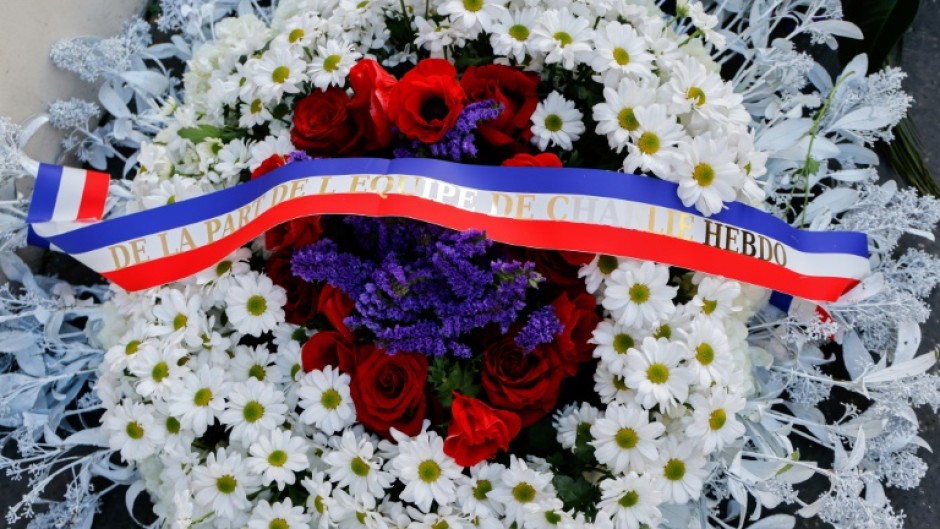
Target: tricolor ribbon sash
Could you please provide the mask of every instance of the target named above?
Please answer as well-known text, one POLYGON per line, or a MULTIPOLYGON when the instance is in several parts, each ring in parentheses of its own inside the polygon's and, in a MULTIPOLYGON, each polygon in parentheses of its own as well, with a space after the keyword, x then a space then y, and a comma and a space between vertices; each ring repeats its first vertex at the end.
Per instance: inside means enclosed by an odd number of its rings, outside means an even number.
POLYGON ((250 182, 192 199, 94 223, 68 222, 56 215, 63 200, 76 215, 71 220, 88 220, 83 214, 99 205, 84 207, 86 193, 103 203, 100 192, 83 185, 79 201, 60 184, 46 184, 55 178, 53 170, 40 171, 29 219, 36 234, 126 290, 139 290, 178 280, 214 265, 236 249, 279 223, 309 215, 328 214, 407 217, 459 230, 479 229, 498 242, 530 247, 615 255, 653 261, 732 278, 814 301, 834 301, 869 273, 866 235, 852 232, 811 232, 798 230, 769 214, 736 201, 709 219, 681 204, 673 183, 646 177, 601 170, 573 168, 528 168, 476 166, 428 159, 357 159, 313 159, 286 165, 250 182))

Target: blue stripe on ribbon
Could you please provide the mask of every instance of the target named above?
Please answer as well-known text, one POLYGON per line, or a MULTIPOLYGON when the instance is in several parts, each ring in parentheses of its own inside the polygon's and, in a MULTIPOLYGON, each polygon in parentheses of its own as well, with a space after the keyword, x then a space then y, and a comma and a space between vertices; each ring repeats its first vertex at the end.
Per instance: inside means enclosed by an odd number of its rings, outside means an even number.
POLYGON ((63 167, 59 166, 46 164, 40 164, 35 183, 33 195, 27 215, 27 223, 34 223, 52 221, 57 197, 61 183, 63 167))
MULTIPOLYGON (((50 239, 52 243, 69 253, 80 253, 198 222, 229 213, 250 202, 271 188, 291 180, 308 177, 360 174, 401 174, 429 177, 456 185, 498 192, 550 193, 595 196, 640 202, 700 215, 694 208, 683 206, 676 192, 677 184, 647 177, 597 169, 528 167, 524 168, 469 165, 430 159, 408 159, 347 158, 343 159, 321 159, 292 163, 256 179, 225 190, 94 224, 50 239)), ((727 209, 709 219, 765 235, 801 251, 811 253, 842 253, 868 257, 867 238, 864 234, 852 232, 810 232, 797 229, 767 213, 741 203, 726 203, 727 209)))
POLYGON ((780 291, 773 291, 769 299, 769 304, 779 309, 784 312, 788 312, 793 300, 793 296, 779 292, 780 291))

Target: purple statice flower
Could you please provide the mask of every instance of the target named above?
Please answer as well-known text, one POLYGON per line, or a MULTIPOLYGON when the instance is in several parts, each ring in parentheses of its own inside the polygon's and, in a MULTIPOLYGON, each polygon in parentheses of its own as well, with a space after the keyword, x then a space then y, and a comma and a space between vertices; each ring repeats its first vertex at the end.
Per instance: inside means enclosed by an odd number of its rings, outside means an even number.
POLYGON ((564 327, 558 319, 552 306, 546 306, 531 313, 526 323, 517 334, 514 340, 516 344, 527 353, 530 352, 540 345, 552 342, 555 336, 563 331, 564 327))
POLYGON ((292 151, 286 158, 286 164, 313 159, 304 151, 292 151))
POLYGON ((348 326, 370 333, 376 343, 391 353, 411 351, 431 356, 453 355, 468 358, 472 352, 466 340, 472 331, 494 325, 505 333, 525 311, 527 293, 541 280, 532 263, 500 259, 493 255, 492 243, 478 231, 457 232, 429 224, 403 219, 375 219, 367 217, 347 217, 346 224, 354 233, 343 236, 344 248, 326 238, 295 253, 292 263, 293 273, 309 281, 324 281, 344 291, 355 303, 355 312, 345 321, 348 326))
MULTIPOLYGON (((461 161, 465 156, 472 158, 477 156, 478 152, 475 143, 475 132, 480 122, 497 118, 503 107, 494 100, 486 100, 472 103, 464 107, 453 128, 446 133, 443 138, 434 143, 428 145, 431 155, 440 158, 448 158, 454 161, 461 161)), ((399 145, 393 149, 393 153, 396 158, 412 158, 417 156, 423 144, 417 140, 412 140, 411 142, 399 145)))

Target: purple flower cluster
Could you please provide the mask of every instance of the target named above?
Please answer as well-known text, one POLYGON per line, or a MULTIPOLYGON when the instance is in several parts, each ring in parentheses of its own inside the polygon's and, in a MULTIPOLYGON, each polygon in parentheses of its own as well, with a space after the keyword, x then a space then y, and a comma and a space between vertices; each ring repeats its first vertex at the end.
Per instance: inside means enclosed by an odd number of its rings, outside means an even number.
MULTIPOLYGON (((494 324, 505 334, 525 310, 527 292, 542 279, 534 270, 534 264, 493 257, 492 243, 477 231, 457 232, 432 225, 404 219, 375 219, 364 217, 348 217, 346 222, 354 233, 340 240, 352 242, 342 249, 333 241, 325 239, 295 252, 292 262, 293 273, 307 280, 326 282, 343 291, 355 301, 355 311, 346 321, 347 325, 371 332, 376 343, 392 354, 399 352, 419 352, 429 356, 453 355, 459 357, 471 357, 471 347, 466 343, 470 332, 494 324)), ((539 340, 550 325, 539 319, 531 340, 539 340)))
MULTIPOLYGON (((454 127, 449 131, 439 141, 428 145, 431 155, 440 158, 448 158, 454 161, 460 161, 466 156, 472 158, 477 157, 478 151, 474 142, 475 138, 474 133, 480 122, 497 118, 503 107, 494 100, 485 100, 472 103, 464 107, 454 127)), ((423 143, 415 139, 410 144, 398 146, 394 150, 395 158, 409 158, 417 156, 423 143)))
POLYGON ((552 342, 557 334, 560 334, 565 328, 558 319, 552 306, 546 306, 531 313, 526 323, 517 334, 514 340, 516 344, 527 353, 530 352, 540 345, 552 342))

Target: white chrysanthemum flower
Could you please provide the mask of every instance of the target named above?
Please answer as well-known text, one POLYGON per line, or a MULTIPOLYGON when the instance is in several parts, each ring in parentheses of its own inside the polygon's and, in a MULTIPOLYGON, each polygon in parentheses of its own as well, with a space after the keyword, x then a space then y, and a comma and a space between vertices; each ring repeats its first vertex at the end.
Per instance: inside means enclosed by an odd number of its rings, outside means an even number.
POLYGON ((283 28, 279 29, 280 35, 286 35, 288 43, 305 48, 311 48, 315 46, 318 40, 328 28, 329 23, 321 17, 319 13, 312 11, 306 11, 300 13, 286 21, 283 28))
POLYGON ((562 448, 573 449, 579 436, 588 441, 593 440, 590 430, 600 415, 600 410, 583 401, 579 406, 573 403, 560 410, 556 411, 553 417, 553 425, 556 431, 556 437, 562 448))
POLYGON ((264 101, 259 97, 254 97, 247 102, 243 102, 239 107, 239 127, 246 129, 273 121, 273 116, 264 101))
POLYGON ((597 345, 593 352, 593 356, 600 359, 612 372, 624 372, 626 358, 630 350, 636 348, 648 334, 642 330, 625 327, 613 320, 602 320, 592 333, 592 337, 589 342, 597 345))
POLYGON ((717 17, 706 12, 703 4, 696 2, 689 2, 688 9, 688 15, 696 29, 700 31, 705 40, 712 43, 718 50, 724 49, 726 42, 725 36, 714 29, 718 25, 719 21, 717 17))
POLYGON ((323 461, 330 467, 328 472, 331 478, 340 487, 347 487, 350 493, 357 498, 372 498, 384 496, 384 490, 390 486, 393 479, 390 474, 382 470, 382 460, 375 455, 375 447, 365 434, 358 438, 354 432, 348 429, 343 432, 343 436, 336 441, 336 446, 322 457, 323 461))
POLYGON ((502 3, 492 0, 445 0, 438 8, 438 13, 449 18, 451 23, 465 31, 470 38, 474 38, 482 31, 490 33, 493 29, 497 20, 505 14, 507 10, 502 3))
POLYGON ((662 86, 664 100, 669 102, 673 113, 681 114, 692 113, 688 126, 693 133, 703 133, 718 126, 736 124, 744 127, 749 123, 741 114, 741 96, 734 93, 733 88, 721 78, 718 73, 708 71, 700 59, 688 57, 682 60, 669 63, 669 81, 662 86))
POLYGON ((333 485, 324 472, 313 472, 311 477, 301 480, 301 484, 308 495, 307 502, 307 510, 312 516, 312 525, 318 529, 328 529, 330 520, 330 508, 333 503, 332 497, 333 485))
POLYGON ((591 443, 595 448, 595 456, 599 462, 605 464, 616 473, 623 474, 630 470, 642 473, 658 460, 658 441, 666 429, 662 424, 650 421, 648 412, 634 405, 624 406, 616 403, 607 407, 603 416, 598 418, 591 428, 591 435, 595 438, 591 443))
POLYGON ((602 292, 603 280, 609 277, 609 274, 619 266, 620 261, 617 257, 599 254, 594 257, 590 263, 581 266, 578 272, 578 277, 584 279, 586 291, 593 294, 602 292))
POLYGON ((688 396, 691 374, 686 366, 680 365, 690 352, 684 343, 646 337, 635 353, 628 354, 625 380, 627 385, 636 389, 638 402, 647 410, 658 404, 662 408, 668 410, 673 406, 684 402, 688 396))
POLYGON ((691 500, 695 500, 700 496, 704 481, 707 474, 705 467, 706 461, 700 450, 691 442, 681 443, 669 440, 661 450, 658 465, 651 473, 655 489, 663 492, 663 501, 682 505, 691 500))
POLYGON ((625 171, 633 172, 638 169, 664 179, 672 180, 673 166, 681 160, 681 150, 678 145, 685 145, 688 141, 688 137, 674 115, 668 113, 664 105, 654 104, 644 107, 637 107, 632 110, 638 126, 632 133, 633 141, 627 144, 628 155, 623 162, 625 171))
POLYGON ((296 150, 291 141, 289 133, 286 129, 277 134, 269 136, 262 141, 251 144, 249 148, 250 157, 249 164, 249 170, 253 171, 259 167, 263 162, 272 156, 277 155, 285 157, 296 150))
POLYGON ((268 435, 263 434, 247 449, 250 456, 246 461, 246 466, 256 475, 260 476, 262 484, 267 485, 276 483, 278 490, 283 490, 285 486, 295 483, 296 478, 295 474, 309 469, 309 460, 307 456, 308 442, 302 437, 294 436, 290 431, 279 428, 273 428, 268 435))
POLYGON ((403 516, 403 520, 405 519, 412 520, 407 524, 408 529, 439 529, 443 528, 452 529, 475 529, 476 525, 469 520, 463 513, 456 512, 451 505, 444 504, 437 507, 436 511, 432 512, 421 512, 409 507, 404 510, 408 513, 403 516))
POLYGON ((282 287, 275 285, 269 277, 256 273, 239 276, 236 284, 232 285, 228 292, 225 300, 226 308, 226 313, 233 328, 237 329, 240 333, 259 337, 262 333, 274 329, 284 318, 283 307, 287 300, 286 293, 282 287))
POLYGON ((129 369, 130 364, 137 353, 148 346, 154 346, 155 344, 151 336, 152 333, 151 326, 141 321, 131 322, 131 327, 121 336, 120 340, 108 349, 104 356, 104 364, 111 373, 116 374, 121 374, 125 369, 129 369))
MULTIPOLYGON (((237 250, 215 265, 204 270, 196 275, 196 284, 201 285, 211 284, 220 286, 222 291, 227 286, 234 277, 250 272, 250 266, 248 262, 251 256, 251 250, 243 247, 237 250)), ((224 293, 216 293, 216 299, 224 293)), ((244 155, 247 157, 247 148, 244 155)))
POLYGON ((256 88, 258 97, 267 103, 279 102, 285 93, 290 94, 299 92, 303 82, 307 81, 305 74, 306 65, 302 55, 302 49, 299 53, 285 40, 275 40, 259 59, 250 59, 246 65, 246 69, 251 83, 256 88))
POLYGON ((388 520, 378 510, 376 499, 370 495, 359 497, 351 495, 340 489, 335 489, 333 493, 333 505, 329 511, 332 523, 328 527, 337 527, 341 529, 389 529, 388 520))
POLYGON ((201 335, 205 332, 206 324, 202 309, 202 298, 199 294, 189 290, 185 292, 172 288, 161 289, 159 297, 159 303, 153 307, 153 313, 158 322, 152 327, 152 333, 171 341, 180 341, 188 347, 199 347, 202 342, 201 335))
POLYGON ((429 52, 431 58, 445 58, 445 49, 451 46, 460 47, 464 46, 468 36, 462 29, 452 25, 441 24, 432 19, 426 19, 418 16, 413 19, 417 30, 414 42, 416 46, 426 48, 429 52))
POLYGON ((246 497, 258 489, 257 477, 246 469, 242 463, 242 457, 236 452, 226 453, 226 448, 220 448, 214 452, 210 453, 204 465, 196 466, 192 474, 192 484, 195 500, 197 504, 210 510, 221 519, 232 520, 249 510, 253 504, 246 497))
POLYGON ((154 345, 147 344, 140 347, 129 366, 130 371, 137 378, 135 389, 140 396, 147 398, 162 398, 168 396, 171 388, 182 379, 185 374, 190 372, 189 366, 180 364, 180 360, 187 356, 187 351, 177 347, 168 347, 161 349, 154 345))
POLYGON ((555 498, 550 501, 543 504, 539 510, 535 512, 526 512, 523 527, 530 529, 581 529, 585 527, 585 521, 582 514, 576 519, 571 512, 564 510, 564 503, 560 500, 555 498))
POLYGON ((504 507, 502 503, 492 498, 490 494, 502 480, 502 475, 505 470, 503 465, 484 461, 470 468, 470 477, 462 476, 458 478, 458 484, 456 492, 456 500, 462 512, 464 512, 473 517, 487 518, 501 516, 504 512, 504 507))
POLYGON ((352 424, 355 420, 355 408, 350 393, 350 376, 340 372, 338 368, 328 366, 323 370, 314 370, 306 374, 300 379, 298 393, 300 400, 299 406, 304 410, 300 416, 300 420, 306 424, 312 424, 325 433, 330 435, 352 424))
POLYGON ((745 178, 735 161, 735 152, 728 148, 724 141, 699 135, 683 148, 683 157, 674 166, 674 177, 678 179, 678 195, 686 207, 693 206, 707 217, 721 211, 725 202, 733 201, 737 195, 737 189, 745 178))
POLYGON ((595 33, 595 44, 596 52, 591 64, 594 71, 602 74, 606 84, 615 83, 624 77, 639 78, 651 78, 654 58, 647 48, 648 44, 647 40, 642 36, 630 25, 613 21, 607 23, 603 28, 595 33))
POLYGON ((547 64, 561 63, 566 70, 573 70, 577 64, 589 61, 593 54, 592 44, 593 34, 591 27, 592 21, 586 18, 574 16, 569 10, 558 10, 552 9, 542 13, 536 25, 532 30, 531 41, 532 49, 546 54, 544 61, 547 64))
POLYGON ((689 304, 700 309, 700 315, 705 317, 713 323, 722 322, 732 314, 740 311, 741 307, 737 303, 737 299, 741 292, 741 286, 738 282, 718 277, 705 276, 697 286, 697 293, 689 304))
POLYGON ((610 370, 609 366, 603 362, 599 362, 594 372, 595 391, 600 397, 603 403, 608 404, 614 401, 625 403, 635 402, 636 397, 636 391, 627 386, 622 370, 615 372, 610 370))
POLYGON ((155 421, 151 408, 145 404, 133 402, 126 399, 117 406, 106 410, 101 421, 103 430, 108 433, 108 442, 111 449, 120 451, 122 458, 127 462, 141 461, 154 453, 163 440, 163 433, 155 421))
POLYGON ((523 460, 511 454, 510 459, 510 466, 502 474, 502 480, 488 496, 494 500, 502 503, 505 507, 505 519, 509 522, 514 522, 519 525, 523 524, 526 514, 540 511, 545 503, 555 496, 551 473, 541 473, 529 468, 523 460))
POLYGON ((239 442, 245 446, 249 445, 265 432, 273 430, 284 422, 288 409, 284 401, 284 394, 271 384, 251 378, 243 382, 234 384, 229 395, 225 411, 220 416, 220 421, 231 428, 229 434, 231 442, 239 442))
POLYGON ((325 44, 317 47, 317 54, 310 63, 308 71, 312 84, 323 91, 330 86, 344 86, 350 70, 362 56, 347 42, 330 39, 325 44))
POLYGON ((455 501, 455 481, 461 473, 462 467, 443 451, 444 440, 435 432, 422 432, 411 439, 394 429, 391 434, 398 441, 399 455, 390 461, 395 472, 395 476, 406 485, 400 496, 402 500, 410 501, 425 513, 429 512, 433 502, 437 501, 438 505, 447 505, 455 501))
POLYGON ((661 513, 658 507, 662 502, 662 492, 655 487, 652 478, 647 475, 640 475, 633 472, 626 475, 607 479, 600 482, 601 494, 601 500, 598 505, 599 511, 598 517, 603 517, 611 520, 617 529, 638 529, 643 526, 658 527, 662 517, 661 513))
POLYGON ((225 400, 231 388, 231 384, 226 378, 223 370, 204 365, 194 373, 186 373, 171 391, 168 410, 171 415, 179 418, 184 427, 191 429, 199 436, 203 435, 216 418, 225 409, 225 400))
POLYGON ((638 83, 629 79, 624 79, 619 82, 616 89, 609 87, 603 88, 604 102, 593 106, 593 116, 597 124, 595 133, 606 135, 610 148, 620 152, 630 143, 631 133, 639 129, 640 125, 635 116, 635 109, 647 107, 655 102, 656 97, 654 88, 644 83, 638 83))
POLYGON ((233 354, 227 371, 234 382, 241 382, 252 379, 272 384, 278 384, 281 380, 281 372, 276 368, 275 363, 277 356, 271 353, 264 344, 254 347, 239 345, 234 348, 233 354))
POLYGON ((305 511, 303 506, 294 506, 290 498, 286 498, 282 501, 271 504, 266 500, 262 500, 255 505, 252 511, 251 518, 248 523, 248 529, 308 529, 310 517, 305 511))
POLYGON ((557 146, 565 150, 572 150, 574 141, 578 140, 585 129, 582 119, 583 115, 576 107, 574 102, 566 100, 563 96, 554 90, 541 102, 537 106, 531 118, 533 124, 531 128, 533 135, 532 141, 542 152, 550 145, 557 146))
POLYGON ((624 260, 617 269, 611 273, 606 285, 602 302, 603 307, 610 311, 617 323, 629 328, 642 328, 654 325, 670 316, 676 309, 672 301, 679 288, 669 286, 669 267, 647 261, 643 262, 624 260))
POLYGON ((490 32, 490 42, 496 56, 512 57, 517 63, 522 63, 529 51, 528 44, 539 15, 539 11, 531 7, 527 7, 520 9, 510 9, 501 15, 490 32))
POLYGON ((736 369, 725 332, 724 328, 705 318, 697 318, 692 323, 689 330, 682 332, 691 354, 687 364, 692 375, 692 379, 704 388, 710 387, 712 383, 727 384, 729 375, 736 369))
MULTIPOLYGON (((162 452, 173 457, 179 458, 184 456, 192 451, 192 444, 195 438, 195 433, 188 429, 183 429, 179 419, 171 415, 164 413, 159 413, 155 415, 157 427, 161 429, 163 437, 161 448, 162 452)), ((163 401, 158 401, 157 409, 162 412, 166 405, 163 401)))
POLYGON ((736 414, 746 407, 746 401, 743 397, 718 388, 711 388, 707 395, 695 394, 691 396, 690 401, 694 410, 691 420, 685 430, 686 435, 690 438, 699 440, 703 449, 706 454, 719 450, 739 439, 745 432, 745 427, 737 418, 736 414))

